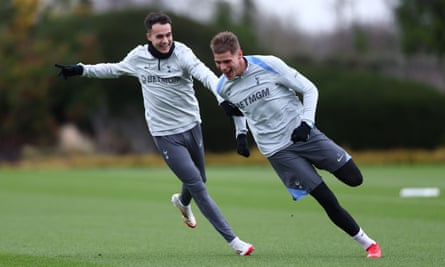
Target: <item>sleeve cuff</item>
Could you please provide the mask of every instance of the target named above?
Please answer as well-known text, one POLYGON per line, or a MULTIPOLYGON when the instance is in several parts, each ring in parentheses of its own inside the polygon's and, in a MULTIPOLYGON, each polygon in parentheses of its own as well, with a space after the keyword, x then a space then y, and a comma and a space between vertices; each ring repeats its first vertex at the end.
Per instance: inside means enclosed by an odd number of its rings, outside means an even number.
POLYGON ((301 120, 306 123, 310 128, 314 128, 315 124, 314 122, 306 119, 301 120))

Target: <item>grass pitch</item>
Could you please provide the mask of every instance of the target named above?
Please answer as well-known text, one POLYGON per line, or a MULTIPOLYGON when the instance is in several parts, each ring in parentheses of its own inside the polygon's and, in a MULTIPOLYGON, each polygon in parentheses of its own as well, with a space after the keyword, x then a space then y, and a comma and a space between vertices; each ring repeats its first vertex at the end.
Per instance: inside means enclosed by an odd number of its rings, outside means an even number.
POLYGON ((443 193, 445 186, 445 165, 391 165, 387 166, 361 166, 366 182, 359 188, 346 187, 325 171, 321 173, 342 204, 353 216, 369 235, 381 243, 383 259, 365 259, 365 253, 360 246, 332 224, 321 209, 310 196, 294 203, 270 166, 241 166, 233 168, 211 166, 207 168, 208 190, 235 231, 241 238, 254 244, 257 248, 251 257, 236 256, 195 207, 198 227, 190 230, 183 224, 178 211, 170 203, 170 196, 179 190, 179 180, 166 168, 98 168, 76 169, 0 169, 0 266, 226 266, 445 266, 445 203, 443 193), (402 187, 439 187, 442 191, 440 196, 435 198, 401 198, 398 193, 402 187))

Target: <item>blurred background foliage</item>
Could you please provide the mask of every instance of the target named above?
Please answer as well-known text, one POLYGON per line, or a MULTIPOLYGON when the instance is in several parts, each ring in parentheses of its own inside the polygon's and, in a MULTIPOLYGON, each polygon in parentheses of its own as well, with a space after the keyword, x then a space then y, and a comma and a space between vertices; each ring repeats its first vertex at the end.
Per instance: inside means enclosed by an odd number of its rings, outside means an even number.
MULTIPOLYGON (((317 126, 339 143, 353 149, 436 148, 445 146, 445 86, 441 88, 441 81, 433 78, 443 74, 444 30, 444 1, 401 1, 394 9, 399 27, 390 32, 386 26, 374 27, 356 24, 316 38, 289 29, 277 21, 256 17, 254 1, 243 0, 243 14, 234 19, 232 7, 224 1, 216 1, 217 11, 212 22, 204 23, 166 11, 173 19, 174 38, 190 46, 201 60, 216 72, 209 47, 210 40, 218 31, 229 30, 238 34, 245 54, 274 54, 279 56, 314 82, 320 91, 317 119, 317 126)), ((90 1, 53 1, 51 5, 44 5, 39 0, 3 0, 0 9, 0 124, 0 161, 15 161, 29 153, 60 153, 63 128, 73 124, 84 138, 65 150, 112 154, 133 153, 151 153, 155 151, 145 121, 140 87, 136 79, 125 77, 109 80, 90 79, 75 77, 66 81, 58 77, 54 63, 70 64, 81 63, 119 62, 133 47, 146 42, 143 21, 148 12, 163 10, 158 0, 148 7, 94 12, 90 1), (81 144, 91 143, 90 148, 82 148, 81 144)), ((231 121, 224 114, 211 93, 196 81, 196 93, 200 103, 206 149, 212 152, 226 152, 234 149, 234 131, 231 121)))

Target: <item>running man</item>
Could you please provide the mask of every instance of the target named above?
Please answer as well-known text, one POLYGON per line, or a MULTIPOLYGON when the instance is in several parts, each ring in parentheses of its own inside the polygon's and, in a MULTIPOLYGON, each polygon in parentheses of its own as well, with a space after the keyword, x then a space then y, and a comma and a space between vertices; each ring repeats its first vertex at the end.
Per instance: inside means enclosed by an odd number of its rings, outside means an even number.
MULTIPOLYGON (((260 151, 268 160, 295 201, 309 194, 315 198, 325 211, 332 222, 348 234, 366 250, 368 258, 381 258, 381 250, 378 244, 366 234, 353 218, 339 203, 335 195, 324 182, 314 167, 329 171, 344 183, 350 186, 358 186, 363 182, 362 174, 348 153, 322 133, 315 125, 315 114, 318 97, 318 90, 311 81, 276 57, 272 56, 244 56, 236 35, 230 32, 220 32, 212 39, 210 45, 216 66, 223 74, 220 79, 217 88, 217 92, 221 97, 237 106, 244 115, 248 126, 260 151), (302 94, 302 101, 296 94, 302 94)), ((247 157, 249 149, 246 137, 246 132, 237 131, 237 150, 247 157)))
MULTIPOLYGON (((66 78, 70 76, 80 75, 92 78, 117 78, 124 75, 131 76, 138 78, 142 89, 145 111, 145 115, 149 130, 159 151, 170 168, 182 183, 182 192, 172 195, 171 201, 181 212, 184 223, 191 228, 195 228, 197 224, 190 205, 192 197, 202 213, 235 252, 243 257, 249 255, 254 251, 254 246, 239 239, 235 234, 221 213, 217 205, 209 195, 205 185, 206 179, 204 156, 204 152, 199 105, 194 93, 193 78, 197 79, 201 82, 215 94, 215 89, 218 78, 197 58, 190 48, 181 42, 173 41, 172 20, 164 13, 149 13, 145 19, 146 35, 148 44, 138 46, 129 52, 123 60, 117 63, 103 63, 92 65, 88 65, 80 63, 75 65, 56 65, 60 70, 59 76, 66 78)), ((230 102, 220 102, 226 112, 231 112, 230 102)))

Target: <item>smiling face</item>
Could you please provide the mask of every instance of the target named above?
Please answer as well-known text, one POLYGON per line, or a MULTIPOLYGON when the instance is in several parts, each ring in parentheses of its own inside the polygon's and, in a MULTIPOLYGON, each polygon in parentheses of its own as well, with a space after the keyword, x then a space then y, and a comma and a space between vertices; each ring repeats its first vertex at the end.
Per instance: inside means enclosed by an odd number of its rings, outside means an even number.
POLYGON ((151 41, 154 48, 161 53, 168 53, 172 45, 173 41, 173 37, 172 33, 171 24, 168 23, 164 24, 157 23, 152 25, 152 27, 150 31, 146 33, 146 36, 147 40, 151 41))
POLYGON ((225 75, 227 79, 231 80, 237 76, 242 74, 246 68, 246 63, 243 57, 242 50, 238 49, 233 55, 229 50, 223 53, 213 53, 215 63, 217 68, 225 75))

